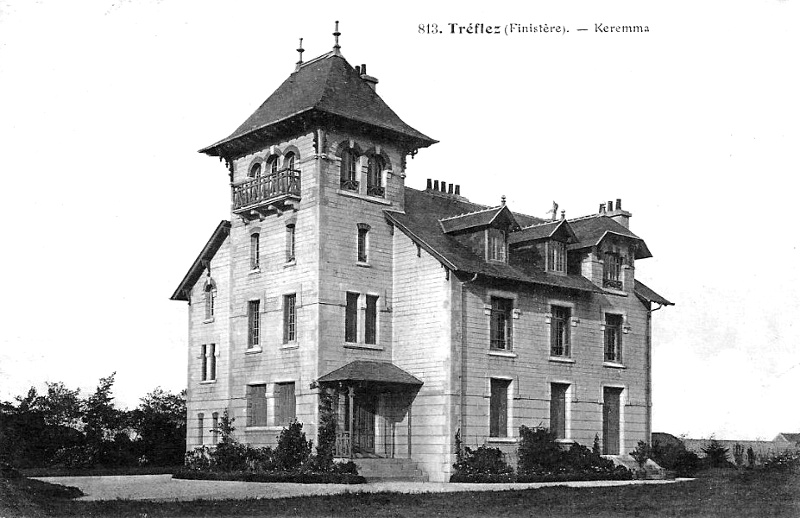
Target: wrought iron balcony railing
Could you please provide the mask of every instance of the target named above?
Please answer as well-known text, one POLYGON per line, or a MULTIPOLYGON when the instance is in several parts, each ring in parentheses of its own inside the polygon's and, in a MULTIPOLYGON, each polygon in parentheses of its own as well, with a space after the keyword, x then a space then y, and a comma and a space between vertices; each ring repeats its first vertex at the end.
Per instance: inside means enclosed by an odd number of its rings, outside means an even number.
POLYGON ((284 197, 300 197, 301 182, 300 171, 293 169, 285 169, 273 173, 254 178, 238 185, 233 186, 232 196, 234 210, 244 209, 271 202, 284 197))
POLYGON ((621 290, 623 289, 623 280, 605 278, 603 281, 603 287, 621 290))

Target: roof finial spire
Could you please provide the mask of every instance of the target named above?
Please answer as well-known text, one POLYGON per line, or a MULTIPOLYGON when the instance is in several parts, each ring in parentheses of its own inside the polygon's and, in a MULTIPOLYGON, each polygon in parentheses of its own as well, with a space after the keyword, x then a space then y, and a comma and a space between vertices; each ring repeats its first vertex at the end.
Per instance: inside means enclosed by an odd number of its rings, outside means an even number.
POLYGON ((506 204, 506 197, 507 196, 503 195, 501 197, 501 206, 505 206, 506 204))
POLYGON ((335 44, 333 48, 334 52, 336 55, 340 55, 340 52, 339 37, 341 33, 339 31, 339 21, 335 21, 335 30, 333 34, 335 38, 335 44))
POLYGON ((299 59, 297 63, 296 62, 297 67, 295 68, 299 69, 303 62, 303 60, 302 55, 304 51, 303 46, 303 38, 299 38, 299 49, 298 47, 297 51, 299 54, 299 59))

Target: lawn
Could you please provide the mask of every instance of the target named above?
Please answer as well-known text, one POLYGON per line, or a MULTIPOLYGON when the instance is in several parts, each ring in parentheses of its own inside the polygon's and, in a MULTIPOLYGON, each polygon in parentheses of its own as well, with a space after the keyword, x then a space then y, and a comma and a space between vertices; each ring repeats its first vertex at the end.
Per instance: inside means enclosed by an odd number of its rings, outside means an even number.
MULTIPOLYGON (((663 485, 641 485, 601 488, 581 488, 553 487, 531 490, 500 492, 475 492, 419 495, 389 494, 355 494, 273 500, 246 500, 171 502, 132 502, 128 501, 86 502, 54 499, 41 495, 17 508, 0 505, 0 516, 123 516, 138 517, 187 516, 294 516, 315 517, 340 516, 374 518, 383 516, 400 517, 446 516, 450 517, 523 516, 571 517, 594 516, 632 517, 637 516, 709 516, 752 517, 775 516, 800 517, 800 470, 789 472, 737 472, 733 469, 704 473, 694 481, 663 485)), ((1 502, 19 502, 19 494, 4 494, 1 502)))

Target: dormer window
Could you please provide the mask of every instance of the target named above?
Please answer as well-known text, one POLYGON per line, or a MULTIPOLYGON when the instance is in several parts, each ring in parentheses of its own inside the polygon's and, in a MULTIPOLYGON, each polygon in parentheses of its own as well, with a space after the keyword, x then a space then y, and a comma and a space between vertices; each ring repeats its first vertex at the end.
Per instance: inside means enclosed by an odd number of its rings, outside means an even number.
POLYGON ((382 184, 382 178, 384 167, 384 160, 379 156, 374 155, 369 157, 368 164, 367 189, 367 194, 371 196, 375 196, 384 197, 385 190, 382 184))
POLYGON ((566 243, 557 241, 550 241, 547 245, 548 249, 547 264, 547 270, 557 272, 561 272, 566 273, 567 269, 567 252, 566 243))
POLYGON ((489 228, 487 232, 488 236, 487 253, 488 251, 488 260, 502 262, 506 262, 506 235, 504 231, 496 228, 489 228))
POLYGON ((620 254, 613 252, 606 252, 604 255, 604 265, 603 286, 605 287, 622 290, 623 286, 621 276, 621 266, 622 264, 620 254))
POLYGON ((357 179, 357 171, 358 159, 356 154, 352 149, 347 149, 342 153, 340 175, 340 185, 343 190, 358 191, 359 183, 357 179))

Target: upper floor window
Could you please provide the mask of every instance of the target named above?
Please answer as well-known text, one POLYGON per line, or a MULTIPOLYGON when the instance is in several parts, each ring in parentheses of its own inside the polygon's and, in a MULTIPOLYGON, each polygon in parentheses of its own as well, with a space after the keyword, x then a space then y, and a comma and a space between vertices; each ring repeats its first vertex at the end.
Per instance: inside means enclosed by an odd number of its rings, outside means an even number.
POLYGON ((260 268, 260 233, 253 233, 250 237, 250 268, 253 270, 260 268))
POLYGON ((286 262, 295 261, 295 224, 290 224, 286 226, 286 262))
POLYGON ((511 350, 512 344, 512 322, 513 300, 499 297, 491 297, 490 343, 491 349, 506 350, 511 350))
POLYGON ((622 315, 616 314, 605 314, 605 320, 604 343, 604 361, 618 363, 622 363, 622 329, 623 319, 622 315))
POLYGON ((278 155, 271 155, 267 160, 267 171, 270 175, 278 172, 278 155))
POLYGON ((384 162, 382 157, 375 155, 369 156, 368 164, 367 187, 367 194, 373 196, 377 196, 384 197, 385 191, 382 181, 384 166, 384 162))
POLYGON ((295 342, 296 338, 296 294, 284 295, 284 313, 283 322, 284 326, 283 341, 285 343, 295 342))
POLYGON ((377 308, 378 296, 366 295, 365 326, 365 344, 377 344, 377 308))
POLYGON ((566 243, 557 241, 550 241, 548 244, 548 270, 558 272, 567 272, 567 250, 566 243))
POLYGON ((248 349, 256 348, 259 347, 260 341, 260 300, 252 300, 248 302, 248 349))
POLYGON ((361 263, 368 263, 369 232, 370 228, 369 225, 363 224, 358 224, 357 245, 357 261, 361 263))
POLYGON ((201 381, 214 381, 216 378, 216 349, 215 344, 203 344, 201 347, 201 381))
POLYGON ((205 320, 210 320, 214 318, 215 310, 216 288, 215 284, 213 282, 209 282, 205 285, 204 292, 205 320))
POLYGON ((496 228, 488 228, 488 258, 489 260, 506 262, 506 235, 504 231, 496 228))
POLYGON ((291 152, 288 152, 284 157, 284 169, 290 170, 294 170, 295 168, 295 153, 291 152))
POLYGON ((569 325, 571 309, 567 307, 556 306, 552 306, 551 323, 551 348, 550 355, 554 357, 570 357, 570 329, 569 325))
POLYGON ((345 319, 345 342, 352 343, 357 342, 358 330, 357 320, 358 312, 357 314, 359 294, 357 293, 347 292, 346 296, 345 319))
POLYGON ((340 187, 347 190, 358 191, 359 185, 357 178, 358 157, 354 151, 350 149, 346 149, 342 154, 341 158, 340 181, 340 187))
POLYGON ((604 267, 603 286, 618 289, 622 289, 623 285, 621 277, 621 258, 619 254, 615 252, 606 252, 604 255, 604 267))
POLYGON ((262 167, 261 163, 260 163, 253 164, 248 173, 249 178, 257 178, 261 176, 262 171, 262 167))

